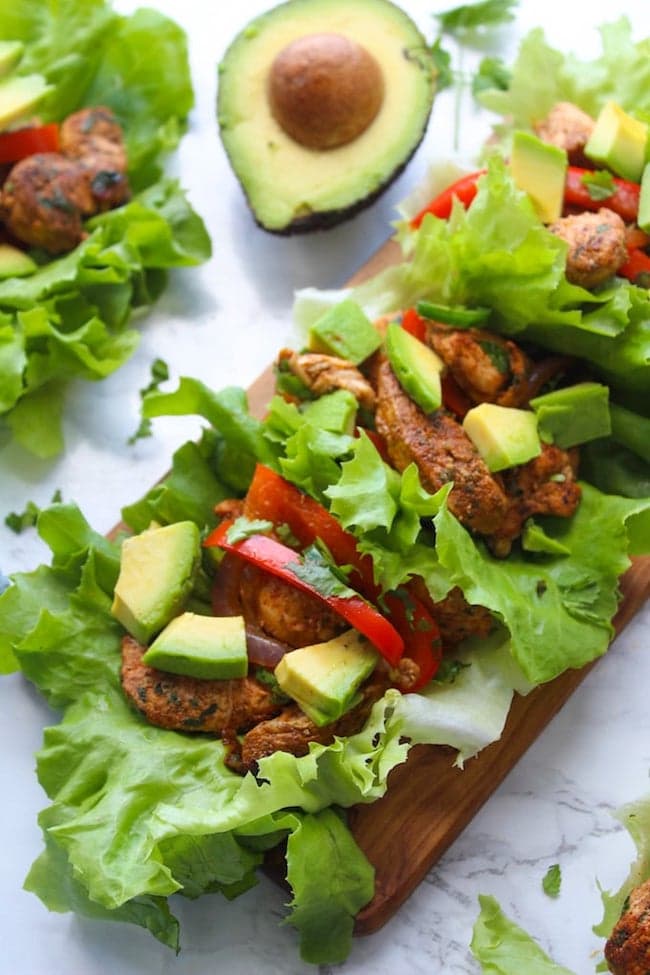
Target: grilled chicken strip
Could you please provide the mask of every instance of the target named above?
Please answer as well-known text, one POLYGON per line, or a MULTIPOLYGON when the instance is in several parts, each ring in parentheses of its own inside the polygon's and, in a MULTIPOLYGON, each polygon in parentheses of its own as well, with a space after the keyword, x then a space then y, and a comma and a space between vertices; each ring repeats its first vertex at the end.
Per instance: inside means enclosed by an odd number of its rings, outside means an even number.
POLYGON ((491 535, 499 528, 507 509, 507 498, 500 485, 492 475, 460 425, 442 409, 427 416, 405 393, 386 359, 379 364, 377 371, 377 397, 376 426, 386 443, 389 456, 394 466, 401 472, 412 462, 417 465, 423 485, 431 494, 450 481, 455 482, 449 497, 449 508, 460 521, 471 529, 481 534, 491 535))
POLYGON ((207 680, 172 674, 145 665, 141 660, 146 648, 128 635, 122 639, 122 659, 121 678, 124 691, 137 710, 152 724, 163 728, 189 732, 204 732, 216 734, 236 731, 241 732, 279 713, 281 706, 274 699, 270 688, 250 677, 226 680, 207 680))
POLYGON ((333 392, 339 389, 345 389, 352 393, 362 406, 370 410, 374 408, 375 396, 373 388, 354 364, 344 359, 320 353, 299 353, 289 349, 283 349, 279 354, 279 362, 285 363, 293 374, 297 376, 308 388, 318 396, 333 392))
POLYGON ((614 975, 643 975, 650 971, 650 881, 646 881, 631 892, 626 906, 606 943, 604 951, 609 970, 614 975))
POLYGON ((543 444, 541 454, 526 464, 501 472, 508 497, 508 509, 504 520, 488 541, 493 553, 499 557, 504 557, 509 554, 513 540, 521 533, 524 523, 529 517, 539 514, 567 518, 573 515, 580 501, 581 489, 576 480, 578 453, 575 448, 567 452, 553 445, 543 444))
POLYGON ((591 117, 577 106, 569 102, 561 102, 553 106, 546 117, 534 125, 535 132, 542 140, 566 151, 569 161, 572 165, 583 166, 587 163, 584 153, 584 149, 593 131, 595 123, 591 117))
POLYGON ((516 344, 493 333, 475 329, 459 330, 436 323, 429 323, 427 330, 427 341, 449 369, 457 383, 475 403, 492 402, 505 406, 520 405, 518 398, 518 387, 530 372, 532 368, 532 361, 516 344))
POLYGON ((626 236, 625 224, 620 216, 607 208, 603 207, 596 213, 586 212, 561 218, 547 227, 550 231, 568 243, 569 247, 566 260, 566 276, 569 281, 586 288, 594 288, 613 276, 627 259, 626 236))

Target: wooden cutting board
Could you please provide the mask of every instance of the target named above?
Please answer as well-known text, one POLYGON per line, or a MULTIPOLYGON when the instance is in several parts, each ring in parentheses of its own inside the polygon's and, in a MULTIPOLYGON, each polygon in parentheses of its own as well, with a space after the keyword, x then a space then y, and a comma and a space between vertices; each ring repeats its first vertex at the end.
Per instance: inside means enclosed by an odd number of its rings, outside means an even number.
MULTIPOLYGON (((357 842, 375 868, 375 898, 357 915, 356 934, 368 934, 377 930, 391 917, 469 822, 590 671, 592 664, 582 669, 569 671, 525 697, 516 696, 501 739, 486 748, 475 758, 468 761, 462 771, 453 766, 455 751, 444 747, 419 745, 411 749, 408 760, 389 775, 387 794, 375 803, 353 807, 349 812, 349 824, 357 842)), ((614 623, 618 634, 650 596, 650 557, 637 558, 621 581, 622 599, 614 623)), ((388 241, 347 283, 358 284, 400 259, 400 249, 394 241, 388 241)), ((249 388, 250 411, 261 418, 273 393, 273 373, 270 367, 249 388)))

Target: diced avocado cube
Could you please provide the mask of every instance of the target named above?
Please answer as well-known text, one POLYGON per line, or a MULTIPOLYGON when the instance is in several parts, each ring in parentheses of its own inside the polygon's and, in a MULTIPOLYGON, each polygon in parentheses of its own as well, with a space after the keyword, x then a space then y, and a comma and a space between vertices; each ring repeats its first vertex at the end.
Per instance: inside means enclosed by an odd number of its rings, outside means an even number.
POLYGON ((274 672, 280 688, 298 703, 300 707, 319 727, 335 721, 352 707, 356 701, 358 688, 374 669, 379 659, 378 655, 368 640, 355 630, 349 630, 329 641, 300 648, 284 655, 274 672))
POLYGON ((644 166, 642 175, 637 220, 638 226, 646 232, 650 232, 650 162, 644 166))
POLYGON ((541 220, 545 223, 551 223, 562 215, 567 165, 567 156, 565 151, 545 142, 528 132, 515 131, 510 158, 510 168, 513 179, 518 188, 528 193, 541 220))
POLYGON ((143 656, 143 662, 148 666, 177 674, 203 679, 231 679, 247 676, 248 663, 245 624, 243 616, 217 617, 184 612, 169 623, 158 636, 143 656))
POLYGON ((0 41, 0 79, 10 74, 22 58, 24 50, 24 45, 19 41, 0 41))
POLYGON ((425 413, 433 412, 440 407, 442 399, 440 376, 444 364, 435 352, 396 323, 390 323, 387 328, 385 338, 385 351, 391 366, 403 389, 425 413))
POLYGON ((37 269, 37 265, 28 254, 18 248, 6 243, 0 243, 0 279, 15 277, 25 276, 32 273, 37 269))
POLYGON ((584 149, 585 155, 593 161, 604 165, 623 178, 636 182, 640 180, 646 160, 648 136, 648 128, 647 124, 631 116, 612 100, 605 104, 598 116, 592 133, 584 149))
POLYGON ((568 387, 562 388, 532 399, 529 404, 537 415, 539 435, 544 442, 553 443, 563 449, 609 435, 611 428, 608 387, 594 382, 585 382, 568 387))
POLYGON ((125 540, 122 545, 120 571, 115 587, 111 613, 139 643, 145 644, 183 609, 190 595, 200 558, 200 540, 198 527, 192 521, 181 521, 168 526, 152 528, 125 540))
POLYGON ((0 82, 0 131, 11 123, 33 111, 42 98, 52 90, 52 86, 48 85, 44 77, 40 75, 35 74, 24 76, 13 75, 0 82))
POLYGON ((302 411, 306 419, 315 427, 334 433, 352 435, 359 403, 351 392, 341 389, 306 403, 302 411))
POLYGON ((357 303, 350 299, 346 299, 328 310, 311 328, 309 334, 309 346, 312 351, 334 355, 347 360, 357 365, 370 356, 381 344, 381 337, 378 332, 357 303))
POLYGON ((537 430, 537 418, 531 411, 505 407, 490 403, 482 403, 468 411, 463 421, 463 428, 491 472, 498 471, 525 463, 541 453, 541 445, 537 430))

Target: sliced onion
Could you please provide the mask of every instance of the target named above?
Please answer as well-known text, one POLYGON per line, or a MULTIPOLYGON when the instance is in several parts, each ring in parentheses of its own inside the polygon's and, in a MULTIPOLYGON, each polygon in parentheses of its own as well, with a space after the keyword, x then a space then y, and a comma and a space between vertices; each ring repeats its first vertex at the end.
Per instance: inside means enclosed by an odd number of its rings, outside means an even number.
MULTIPOLYGON (((238 616, 243 614, 240 596, 240 587, 241 575, 245 565, 244 560, 231 553, 226 553, 217 569, 212 590, 212 609, 216 616, 238 616)), ((246 638, 249 663, 270 669, 274 669, 286 652, 291 651, 292 647, 266 634, 255 622, 246 620, 246 638)))

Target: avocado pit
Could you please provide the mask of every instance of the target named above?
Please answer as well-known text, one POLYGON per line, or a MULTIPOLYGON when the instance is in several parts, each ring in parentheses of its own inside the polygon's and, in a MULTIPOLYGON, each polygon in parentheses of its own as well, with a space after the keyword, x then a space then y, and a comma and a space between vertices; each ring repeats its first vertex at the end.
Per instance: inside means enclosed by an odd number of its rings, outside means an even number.
POLYGON ((283 130, 295 141, 308 148, 316 150, 332 149, 353 141, 370 125, 380 110, 384 95, 384 82, 382 72, 375 58, 361 45, 342 35, 334 33, 316 33, 298 38, 282 49, 273 61, 269 74, 267 92, 272 114, 283 130))

